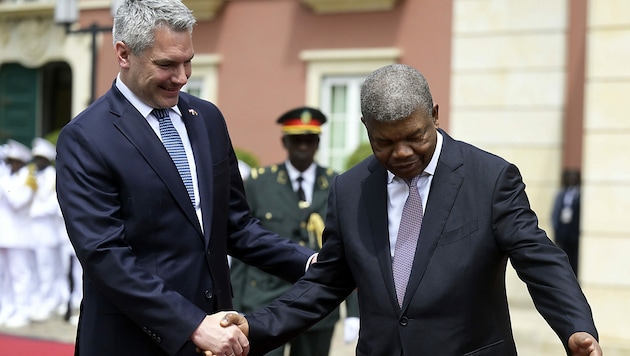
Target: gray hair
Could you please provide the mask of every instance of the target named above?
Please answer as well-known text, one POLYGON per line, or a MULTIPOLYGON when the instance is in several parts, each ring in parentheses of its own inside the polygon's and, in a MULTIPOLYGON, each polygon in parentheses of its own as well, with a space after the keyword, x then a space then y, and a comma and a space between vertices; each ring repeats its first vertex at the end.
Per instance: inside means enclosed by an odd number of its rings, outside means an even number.
POLYGON ((192 29, 196 22, 191 10, 186 7, 180 0, 124 0, 123 4, 119 7, 114 18, 113 35, 114 44, 119 41, 124 42, 129 48, 132 54, 139 55, 145 50, 153 46, 155 39, 155 30, 164 25, 175 31, 187 31, 192 35, 192 29))
POLYGON ((401 64, 393 64, 378 69, 369 75, 361 86, 361 110, 364 120, 391 121, 406 118, 419 108, 425 115, 432 116, 433 102, 431 93, 427 82, 423 75, 416 69, 410 66, 401 64))

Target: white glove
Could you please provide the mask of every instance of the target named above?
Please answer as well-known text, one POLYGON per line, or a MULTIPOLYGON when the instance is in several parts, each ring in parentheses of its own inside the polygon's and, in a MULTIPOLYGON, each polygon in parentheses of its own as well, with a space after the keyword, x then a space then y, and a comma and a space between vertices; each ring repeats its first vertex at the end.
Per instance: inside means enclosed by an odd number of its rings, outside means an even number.
POLYGON ((348 344, 354 342, 358 337, 360 326, 360 319, 357 317, 347 317, 344 321, 344 333, 343 338, 345 343, 348 344))

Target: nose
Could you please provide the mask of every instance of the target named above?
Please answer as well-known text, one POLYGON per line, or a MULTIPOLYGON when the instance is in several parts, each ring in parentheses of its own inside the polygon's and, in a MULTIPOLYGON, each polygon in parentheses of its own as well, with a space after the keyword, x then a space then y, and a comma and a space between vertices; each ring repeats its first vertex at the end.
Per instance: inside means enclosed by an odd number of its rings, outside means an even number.
POLYGON ((183 86, 187 83, 187 79, 188 79, 190 75, 186 66, 187 65, 181 64, 183 65, 176 66, 173 73, 172 80, 173 82, 183 86))
POLYGON ((410 156, 413 155, 413 151, 410 146, 402 143, 395 145, 392 155, 395 158, 405 158, 410 156))

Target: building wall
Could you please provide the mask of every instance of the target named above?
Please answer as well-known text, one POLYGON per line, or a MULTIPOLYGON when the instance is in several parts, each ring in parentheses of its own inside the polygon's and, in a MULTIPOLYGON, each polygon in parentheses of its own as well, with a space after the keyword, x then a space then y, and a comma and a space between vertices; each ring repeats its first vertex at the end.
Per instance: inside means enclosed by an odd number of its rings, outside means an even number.
MULTIPOLYGON (((454 0, 454 6, 451 93, 451 133, 455 137, 497 154, 517 165, 522 173, 532 208, 537 212, 542 229, 550 231, 549 217, 562 166, 561 156, 565 93, 567 21, 567 1, 561 0, 504 1, 499 0, 454 0)), ((541 317, 537 315, 525 286, 509 265, 507 283, 512 313, 514 333, 519 351, 524 354, 558 355, 563 353, 563 347, 541 317), (530 343, 533 338, 548 340, 543 343, 530 343)))
POLYGON ((218 94, 217 103, 227 118, 234 145, 257 153, 263 165, 273 163, 286 158, 280 142, 280 131, 274 120, 287 110, 308 103, 314 105, 306 96, 307 64, 300 56, 304 51, 354 49, 397 48, 402 53, 398 61, 419 67, 426 73, 436 97, 444 108, 442 114, 446 124, 449 104, 450 31, 451 3, 425 0, 401 1, 390 11, 326 14, 317 14, 297 0, 228 1, 216 18, 201 24, 194 29, 195 51, 220 55, 221 59, 218 70, 218 94))
MULTIPOLYGON (((630 315, 630 264, 624 253, 630 249, 629 229, 623 221, 630 194, 630 170, 624 163, 629 150, 630 127, 626 105, 630 89, 630 70, 627 64, 630 59, 630 3, 621 0, 587 1, 541 0, 519 1, 485 0, 455 0, 454 5, 450 132, 455 136, 496 153, 518 165, 521 169, 533 209, 538 213, 541 227, 550 232, 549 214, 562 167, 583 168, 582 225, 580 268, 580 281, 591 304, 605 355, 627 355, 630 351, 629 327, 622 315, 630 315), (586 42, 581 33, 586 32, 586 42)), ((551 355, 564 354, 556 336, 534 309, 525 287, 511 269, 508 284, 514 330, 519 351, 524 354, 551 355)))
MULTIPOLYGON (((582 231, 582 241, 580 260, 583 267, 582 281, 586 292, 591 298, 596 319, 602 332, 602 341, 616 347, 620 344, 627 346, 630 332, 630 326, 625 319, 630 313, 630 259, 626 256, 630 248, 630 228, 627 223, 627 213, 630 209, 630 167, 627 163, 630 150, 630 125, 628 105, 630 97, 630 25, 630 2, 619 0, 590 0, 588 10, 586 80, 584 137, 582 231)), ((630 348, 624 348, 624 355, 630 354, 630 348)))

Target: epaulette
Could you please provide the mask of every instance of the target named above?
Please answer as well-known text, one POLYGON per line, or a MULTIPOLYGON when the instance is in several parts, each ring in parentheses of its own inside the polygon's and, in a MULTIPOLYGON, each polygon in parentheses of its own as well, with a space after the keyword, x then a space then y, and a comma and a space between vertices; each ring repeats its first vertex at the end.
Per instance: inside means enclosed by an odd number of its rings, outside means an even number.
POLYGON ((260 177, 268 172, 275 173, 278 169, 277 165, 271 165, 273 166, 265 167, 260 167, 253 169, 250 173, 250 179, 257 179, 259 175, 260 177))

